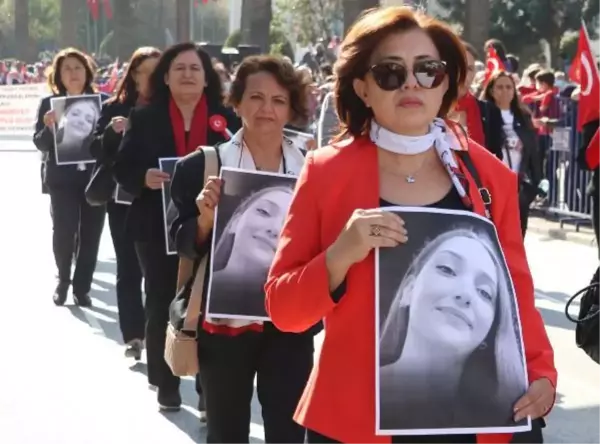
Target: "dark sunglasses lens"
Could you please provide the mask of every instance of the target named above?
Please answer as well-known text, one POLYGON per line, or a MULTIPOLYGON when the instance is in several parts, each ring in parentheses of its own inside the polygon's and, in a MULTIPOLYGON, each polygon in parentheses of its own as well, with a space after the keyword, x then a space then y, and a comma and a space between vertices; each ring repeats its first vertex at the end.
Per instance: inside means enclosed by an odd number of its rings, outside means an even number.
POLYGON ((407 76, 407 72, 405 67, 401 65, 393 63, 385 63, 383 64, 375 65, 372 69, 373 78, 377 84, 382 90, 391 91, 399 89, 405 83, 407 76))
POLYGON ((423 61, 421 62, 417 62, 414 67, 414 74, 418 84, 422 87, 428 89, 433 89, 440 85, 444 80, 446 73, 446 65, 440 61, 423 61))

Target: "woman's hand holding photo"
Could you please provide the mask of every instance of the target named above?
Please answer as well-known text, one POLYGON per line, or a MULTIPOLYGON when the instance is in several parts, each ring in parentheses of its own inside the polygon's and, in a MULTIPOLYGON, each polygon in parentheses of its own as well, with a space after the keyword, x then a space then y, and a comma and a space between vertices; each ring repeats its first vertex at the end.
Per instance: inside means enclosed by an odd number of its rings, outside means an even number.
POLYGON ((223 180, 214 176, 210 176, 205 186, 196 199, 196 203, 199 213, 198 222, 198 226, 202 237, 207 236, 212 228, 214 223, 215 209, 219 202, 223 180))
MULTIPOLYGON (((336 241, 330 246, 327 252, 327 263, 332 275, 343 275, 335 287, 340 283, 349 267, 354 264, 363 261, 373 248, 386 247, 394 247, 407 241, 407 232, 404 226, 404 221, 396 214, 378 209, 371 209, 367 210, 355 210, 336 241), (333 274, 333 269, 340 271, 333 274)), ((339 280, 332 278, 330 284, 339 280)))
POLYGON ((128 120, 127 118, 120 116, 116 117, 114 117, 111 121, 110 125, 113 131, 118 134, 122 134, 125 130, 127 126, 128 120))
POLYGON ((145 178, 145 183, 147 187, 153 190, 158 190, 162 188, 163 183, 170 180, 170 175, 156 168, 151 168, 147 170, 145 178))
POLYGON ((526 394, 517 401, 514 408, 515 413, 514 420, 518 422, 530 415, 532 419, 536 419, 546 415, 554 403, 556 391, 551 382, 546 378, 542 378, 532 382, 526 394))
POLYGON ((52 130, 54 130, 54 126, 56 122, 56 114, 54 110, 50 110, 44 115, 43 120, 44 124, 52 130))

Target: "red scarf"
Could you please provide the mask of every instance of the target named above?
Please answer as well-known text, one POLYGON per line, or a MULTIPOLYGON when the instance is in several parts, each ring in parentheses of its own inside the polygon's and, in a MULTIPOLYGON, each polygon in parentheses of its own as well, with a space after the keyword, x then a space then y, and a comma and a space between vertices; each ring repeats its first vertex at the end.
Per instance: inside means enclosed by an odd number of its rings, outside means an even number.
POLYGON ((467 131, 470 138, 480 145, 484 147, 486 146, 485 139, 485 134, 479 106, 475 97, 471 93, 467 93, 463 97, 459 99, 455 109, 458 112, 464 112, 466 116, 467 131))
POLYGON ((169 107, 169 112, 174 135, 176 152, 178 157, 183 157, 192 152, 199 146, 207 144, 208 110, 206 98, 203 94, 195 109, 190 128, 189 135, 186 142, 185 126, 183 117, 173 98, 170 98, 169 107))

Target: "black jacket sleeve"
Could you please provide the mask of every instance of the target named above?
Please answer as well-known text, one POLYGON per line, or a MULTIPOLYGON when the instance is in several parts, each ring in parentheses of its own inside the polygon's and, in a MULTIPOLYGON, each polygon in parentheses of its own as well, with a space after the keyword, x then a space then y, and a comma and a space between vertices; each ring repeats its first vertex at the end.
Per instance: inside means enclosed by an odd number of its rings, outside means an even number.
POLYGON ((115 180, 124 190, 135 197, 139 197, 144 189, 145 185, 145 178, 147 170, 155 166, 149 163, 144 147, 143 130, 144 122, 139 117, 139 110, 134 110, 130 114, 127 128, 124 135, 115 158, 115 162, 113 167, 115 180))
POLYGON ((33 138, 33 142, 37 149, 44 153, 50 152, 54 147, 54 138, 52 130, 44 124, 44 116, 50 109, 50 100, 52 96, 42 99, 38 108, 37 117, 33 138))
POLYGON ((122 139, 122 134, 118 134, 114 132, 110 124, 113 118, 119 115, 119 108, 122 107, 119 103, 104 103, 100 117, 97 123, 93 141, 90 150, 93 157, 98 161, 102 163, 108 163, 113 160, 117 152, 122 139))
POLYGON ((594 120, 585 124, 582 129, 581 136, 581 144, 578 148, 577 160, 579 167, 585 170, 589 170, 586 160, 586 152, 587 148, 600 125, 600 120, 594 120))
POLYGON ((201 246, 197 242, 197 219, 200 213, 196 204, 196 199, 203 187, 204 170, 205 166, 204 154, 199 150, 181 159, 176 163, 170 186, 172 201, 174 205, 174 217, 169 229, 170 235, 174 242, 179 255, 193 260, 206 254, 210 248, 211 242, 210 236, 201 246))

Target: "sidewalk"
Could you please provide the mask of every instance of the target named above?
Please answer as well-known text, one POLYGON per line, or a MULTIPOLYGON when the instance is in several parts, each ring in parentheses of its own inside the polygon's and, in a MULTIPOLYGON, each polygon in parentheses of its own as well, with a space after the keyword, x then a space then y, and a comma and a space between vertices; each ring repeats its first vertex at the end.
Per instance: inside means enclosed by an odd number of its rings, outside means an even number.
POLYGON ((564 223, 562 229, 559 221, 543 217, 542 213, 538 211, 532 211, 528 224, 528 232, 535 233, 543 236, 547 236, 550 239, 564 240, 596 248, 596 242, 593 230, 591 226, 583 226, 579 227, 579 231, 576 230, 576 226, 573 224, 564 223))

